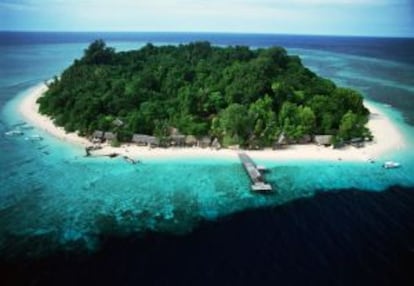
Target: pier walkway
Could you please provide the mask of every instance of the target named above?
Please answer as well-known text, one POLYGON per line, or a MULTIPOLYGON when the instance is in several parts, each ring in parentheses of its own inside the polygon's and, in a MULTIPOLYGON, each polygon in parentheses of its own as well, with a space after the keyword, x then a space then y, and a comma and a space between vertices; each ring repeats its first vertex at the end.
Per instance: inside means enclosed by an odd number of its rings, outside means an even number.
POLYGON ((239 153, 238 155, 246 172, 250 178, 252 182, 251 189, 253 191, 272 191, 272 189, 271 185, 266 183, 265 181, 262 173, 265 169, 262 167, 258 167, 249 156, 245 153, 239 153))

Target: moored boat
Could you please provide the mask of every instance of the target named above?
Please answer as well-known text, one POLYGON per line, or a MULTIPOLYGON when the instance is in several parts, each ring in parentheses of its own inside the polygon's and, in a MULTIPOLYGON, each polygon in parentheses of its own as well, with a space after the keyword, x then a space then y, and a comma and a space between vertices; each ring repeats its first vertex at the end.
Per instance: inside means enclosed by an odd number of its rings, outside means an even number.
POLYGON ((5 135, 10 136, 20 136, 24 134, 22 131, 15 129, 16 130, 12 130, 5 132, 5 135))
POLYGON ((25 140, 32 141, 39 141, 44 140, 42 139, 44 138, 39 135, 32 135, 30 136, 25 138, 25 140))
POLYGON ((393 161, 388 161, 384 163, 383 166, 383 167, 387 169, 396 168, 400 167, 401 165, 400 163, 393 161))
POLYGON ((132 164, 135 164, 140 162, 138 161, 133 159, 127 156, 123 156, 124 159, 128 162, 132 164))
POLYGON ((24 130, 33 130, 34 128, 34 127, 29 125, 26 125, 19 127, 24 130))

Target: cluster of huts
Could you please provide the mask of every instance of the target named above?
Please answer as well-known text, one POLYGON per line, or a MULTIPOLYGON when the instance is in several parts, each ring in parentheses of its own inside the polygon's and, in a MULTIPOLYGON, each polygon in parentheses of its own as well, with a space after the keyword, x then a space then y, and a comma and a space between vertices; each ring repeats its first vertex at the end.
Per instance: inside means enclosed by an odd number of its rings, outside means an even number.
POLYGON ((94 131, 90 139, 92 143, 97 143, 110 142, 116 139, 117 137, 117 135, 115 133, 111 132, 106 132, 98 130, 97 130, 95 131, 94 131))
POLYGON ((352 138, 351 140, 338 142, 334 142, 334 135, 316 135, 312 136, 308 135, 303 136, 301 139, 294 142, 290 142, 285 136, 283 132, 274 144, 274 148, 277 149, 290 144, 308 144, 313 143, 322 146, 329 146, 333 145, 335 149, 336 148, 340 148, 346 145, 350 145, 357 148, 364 147, 365 142, 371 140, 368 138, 352 138))
MULTIPOLYGON (((204 148, 211 147, 218 149, 222 147, 221 146, 217 138, 213 138, 206 136, 199 138, 192 135, 183 135, 175 128, 170 128, 168 137, 166 137, 161 140, 156 137, 144 134, 133 134, 133 135, 130 141, 140 146, 159 147, 168 147, 172 146, 183 147, 195 147, 195 146, 204 148)), ((333 135, 313 135, 315 136, 305 135, 299 140, 292 142, 286 138, 283 132, 274 143, 274 149, 278 149, 290 144, 305 144, 314 143, 318 145, 329 146, 333 143, 333 135)), ((90 138, 90 139, 93 144, 106 142, 111 143, 112 141, 117 139, 117 133, 97 130, 95 130, 90 138)), ((366 140, 363 138, 355 138, 347 142, 341 142, 333 147, 340 147, 344 145, 349 144, 355 147, 363 147, 366 140)), ((120 128, 124 123, 118 118, 113 121, 113 125, 120 128)))
POLYGON ((316 136, 306 135, 301 138, 301 139, 294 141, 289 140, 285 135, 283 132, 282 132, 274 144, 273 148, 276 149, 282 148, 287 145, 294 144, 307 144, 314 143, 318 145, 324 146, 328 146, 332 144, 333 139, 333 135, 314 135, 316 136))
POLYGON ((357 148, 360 148, 365 146, 365 142, 372 140, 369 138, 356 137, 346 141, 335 142, 335 144, 333 144, 333 136, 331 135, 317 135, 315 136, 314 137, 314 142, 319 145, 329 146, 332 145, 336 148, 340 148, 346 146, 346 145, 350 145, 357 148))
MULTIPOLYGON (((162 140, 162 141, 157 137, 144 134, 133 134, 130 142, 140 146, 161 147, 195 147, 195 146, 204 148, 211 147, 218 149, 222 147, 221 146, 217 138, 213 138, 206 136, 199 138, 192 135, 183 135, 178 133, 174 133, 162 140)), ((328 146, 332 145, 333 137, 332 135, 323 135, 307 136, 296 142, 289 142, 282 133, 275 143, 273 148, 278 149, 286 145, 295 143, 304 144, 314 143, 323 146, 328 146)), ((117 138, 117 134, 112 132, 107 132, 96 130, 90 138, 92 143, 101 143, 106 142, 110 143, 117 138)), ((355 147, 363 147, 365 140, 361 138, 354 138, 348 142, 344 142, 342 145, 349 144, 355 147)), ((338 148, 342 146, 334 146, 338 148)))
MULTIPOLYGON (((217 148, 217 149, 221 147, 220 144, 216 138, 214 139, 208 136, 198 138, 192 135, 173 134, 161 140, 157 137, 144 134, 133 134, 131 139, 131 143, 134 143, 139 146, 160 147, 196 147, 194 146, 205 148, 210 147, 217 148)), ((90 139, 92 143, 101 143, 105 142, 110 143, 117 138, 116 134, 112 132, 107 132, 96 130, 92 135, 90 139)))

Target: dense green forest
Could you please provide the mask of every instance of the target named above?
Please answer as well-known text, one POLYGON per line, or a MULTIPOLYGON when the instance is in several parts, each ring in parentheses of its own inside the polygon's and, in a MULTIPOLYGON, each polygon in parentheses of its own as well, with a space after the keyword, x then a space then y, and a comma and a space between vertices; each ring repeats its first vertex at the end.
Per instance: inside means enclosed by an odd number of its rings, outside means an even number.
POLYGON ((82 58, 77 60, 58 77, 48 84, 49 89, 39 100, 41 113, 51 116, 56 124, 64 127, 66 131, 77 131, 82 135, 89 135, 95 130, 114 131, 120 141, 130 141, 133 133, 154 135, 160 138, 167 136, 170 128, 175 126, 182 134, 198 136, 208 135, 219 139, 224 146, 236 144, 247 147, 260 147, 272 145, 282 133, 291 142, 299 142, 305 135, 326 134, 333 135, 336 141, 345 141, 357 137, 371 137, 365 126, 369 112, 363 105, 362 96, 354 90, 337 87, 332 81, 320 77, 302 65, 300 57, 288 55, 284 48, 276 47, 254 50, 242 46, 216 47, 207 42, 198 42, 176 46, 156 46, 149 44, 138 50, 123 52, 117 52, 98 39, 86 49, 82 58), (112 123, 118 118, 125 123, 121 126, 112 123))

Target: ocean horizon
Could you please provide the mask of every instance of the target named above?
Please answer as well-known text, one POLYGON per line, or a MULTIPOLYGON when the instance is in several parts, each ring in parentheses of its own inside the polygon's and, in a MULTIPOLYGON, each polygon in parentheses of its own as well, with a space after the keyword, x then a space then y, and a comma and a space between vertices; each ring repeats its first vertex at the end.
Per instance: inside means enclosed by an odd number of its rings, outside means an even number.
POLYGON ((392 38, 209 33, 120 33, 0 32, 0 146, 2 154, 0 162, 0 272, 2 285, 26 284, 33 278, 40 285, 52 284, 70 285, 80 281, 106 284, 118 282, 122 285, 134 285, 138 283, 163 284, 173 281, 189 284, 269 284, 277 282, 294 285, 313 284, 348 285, 402 285, 411 279, 410 270, 414 262, 414 152, 414 38, 392 38), (222 159, 187 159, 149 160, 137 165, 130 165, 119 159, 92 159, 83 157, 84 150, 56 139, 33 126, 28 126, 17 112, 18 105, 31 88, 58 75, 77 58, 81 57, 84 50, 94 39, 102 39, 119 51, 139 48, 150 42, 156 45, 174 45, 197 41, 209 41, 214 45, 244 45, 254 48, 282 46, 292 55, 299 55, 306 67, 339 85, 356 89, 385 113, 404 135, 407 147, 384 154, 373 164, 365 162, 262 161, 270 170, 267 179, 277 191, 269 195, 260 195, 250 192, 248 178, 238 161, 222 159), (24 137, 6 137, 5 132, 26 124, 24 137), (380 165, 389 159, 402 163, 402 168, 390 170, 383 169, 380 165), (25 135, 40 134, 45 139, 36 143, 24 140, 25 135))

